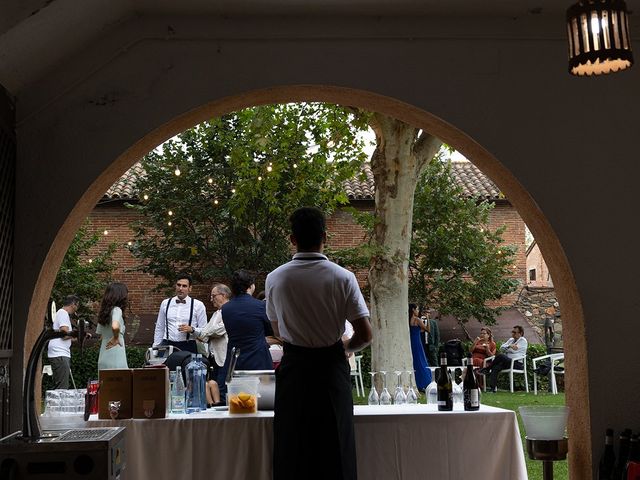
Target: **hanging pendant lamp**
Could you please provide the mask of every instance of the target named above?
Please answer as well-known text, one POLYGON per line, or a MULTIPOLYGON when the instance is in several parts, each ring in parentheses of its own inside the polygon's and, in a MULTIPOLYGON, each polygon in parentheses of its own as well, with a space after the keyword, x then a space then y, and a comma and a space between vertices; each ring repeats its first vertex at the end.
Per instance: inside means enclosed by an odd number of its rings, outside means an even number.
POLYGON ((567 25, 569 49, 569 72, 574 75, 598 75, 621 71, 631 67, 633 62, 626 4, 623 0, 581 0, 567 10, 567 25))

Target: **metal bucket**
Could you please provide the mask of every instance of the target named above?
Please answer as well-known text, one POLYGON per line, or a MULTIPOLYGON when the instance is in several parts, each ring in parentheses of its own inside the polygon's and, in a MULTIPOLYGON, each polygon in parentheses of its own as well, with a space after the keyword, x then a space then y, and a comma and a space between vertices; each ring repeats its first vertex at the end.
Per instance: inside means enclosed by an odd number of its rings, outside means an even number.
POLYGON ((275 370, 237 370, 233 372, 233 378, 241 378, 254 377, 259 378, 260 382, 258 386, 258 396, 259 394, 258 407, 259 410, 274 410, 275 394, 275 370))

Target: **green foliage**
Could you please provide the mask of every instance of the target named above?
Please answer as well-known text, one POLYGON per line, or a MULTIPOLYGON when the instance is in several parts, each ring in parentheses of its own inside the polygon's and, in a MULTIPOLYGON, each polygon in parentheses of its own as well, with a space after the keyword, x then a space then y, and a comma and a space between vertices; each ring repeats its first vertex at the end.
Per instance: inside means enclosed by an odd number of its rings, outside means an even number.
POLYGON ((111 243, 103 250, 96 247, 101 238, 99 233, 90 233, 91 223, 87 220, 83 226, 79 229, 67 251, 57 275, 50 297, 56 302, 58 309, 62 306, 63 299, 68 295, 74 294, 81 298, 81 304, 77 314, 80 318, 94 314, 89 305, 93 302, 100 300, 116 266, 112 258, 117 246, 115 242, 111 243))
MULTIPOLYGON (((82 353, 72 345, 71 358, 71 369, 77 388, 86 388, 88 380, 92 380, 98 379, 98 371, 97 367, 99 354, 99 343, 90 347, 84 348, 82 353)), ((129 368, 143 368, 145 361, 145 357, 146 347, 126 346, 126 350, 127 360, 129 368)), ((44 392, 52 387, 52 377, 45 375, 42 382, 42 391, 44 396, 44 392)), ((48 364, 48 358, 45 350, 43 357, 43 364, 48 364)), ((72 388, 71 379, 70 386, 72 388)))
POLYGON ((362 148, 364 140, 357 134, 367 128, 366 115, 332 105, 309 103, 263 106, 246 109, 205 122, 180 134, 146 156, 142 163, 147 174, 137 184, 141 203, 132 206, 144 216, 134 227, 136 240, 131 251, 143 263, 139 269, 164 279, 166 286, 172 284, 176 270, 189 270, 199 283, 229 277, 234 270, 245 268, 263 275, 290 258, 288 215, 296 208, 305 205, 317 206, 328 214, 349 200, 342 184, 357 172, 365 158, 362 148))
MULTIPOLYGON (((413 228, 410 258, 409 298, 414 302, 434 308, 442 314, 452 314, 464 322, 473 317, 484 323, 493 324, 500 309, 488 307, 485 303, 512 292, 517 288, 518 282, 510 278, 516 247, 504 244, 502 238, 504 226, 492 232, 488 227, 489 214, 494 205, 485 201, 478 203, 474 198, 465 198, 461 188, 452 180, 450 164, 434 159, 425 170, 417 186, 414 199, 413 228)), ((349 209, 355 220, 368 232, 369 242, 356 247, 336 250, 327 249, 328 254, 338 263, 353 268, 367 268, 371 258, 379 253, 383 247, 374 245, 371 234, 375 220, 374 214, 349 209)))
POLYGON ((500 309, 488 307, 486 303, 514 291, 519 283, 509 276, 512 271, 516 247, 504 244, 502 238, 504 226, 494 231, 488 228, 489 214, 494 205, 488 202, 464 197, 462 189, 451 179, 451 164, 435 160, 427 167, 416 189, 414 201, 413 230, 411 247, 409 287, 410 297, 413 301, 436 308, 442 314, 452 314, 464 322, 473 317, 487 324, 493 324, 500 309))

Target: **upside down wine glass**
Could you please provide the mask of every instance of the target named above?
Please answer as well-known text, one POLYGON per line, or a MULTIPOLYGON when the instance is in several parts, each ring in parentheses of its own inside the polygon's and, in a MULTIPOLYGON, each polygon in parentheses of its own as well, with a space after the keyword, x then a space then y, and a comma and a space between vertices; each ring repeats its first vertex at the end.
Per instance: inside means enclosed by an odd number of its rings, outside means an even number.
POLYGON ((401 405, 407 403, 407 397, 404 391, 402 384, 402 371, 395 371, 397 378, 397 384, 394 395, 394 404, 401 405))
POLYGON ((380 371, 380 372, 383 376, 383 388, 380 394, 379 401, 380 405, 391 405, 392 401, 392 398, 387 388, 386 381, 386 371, 380 371))
POLYGON ((368 372, 371 376, 371 389, 368 398, 368 405, 377 405, 380 403, 380 399, 376 389, 375 386, 375 376, 377 372, 368 372))
POLYGON ((412 380, 414 371, 407 371, 407 372, 409 376, 409 388, 406 394, 406 403, 409 404, 417 404, 418 402, 418 396, 416 391, 413 387, 413 382, 412 380))

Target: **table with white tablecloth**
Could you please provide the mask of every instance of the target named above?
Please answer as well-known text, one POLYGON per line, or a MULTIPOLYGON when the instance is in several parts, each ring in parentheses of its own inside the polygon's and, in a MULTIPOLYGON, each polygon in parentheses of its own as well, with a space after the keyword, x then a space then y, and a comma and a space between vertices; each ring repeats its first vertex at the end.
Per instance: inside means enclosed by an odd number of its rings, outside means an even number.
MULTIPOLYGON (((528 479, 515 412, 482 405, 478 412, 465 412, 457 405, 453 412, 438 412, 433 405, 387 406, 354 406, 354 419, 358 460, 358 475, 360 480, 379 479, 392 480, 437 479, 511 480, 528 479)), ((230 415, 226 412, 209 410, 189 415, 171 415, 167 418, 150 420, 136 419, 114 421, 91 419, 86 426, 126 426, 126 463, 125 478, 129 480, 190 478, 195 480, 217 478, 228 480, 271 480, 273 411, 247 415, 230 415)))

